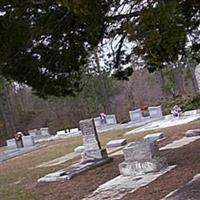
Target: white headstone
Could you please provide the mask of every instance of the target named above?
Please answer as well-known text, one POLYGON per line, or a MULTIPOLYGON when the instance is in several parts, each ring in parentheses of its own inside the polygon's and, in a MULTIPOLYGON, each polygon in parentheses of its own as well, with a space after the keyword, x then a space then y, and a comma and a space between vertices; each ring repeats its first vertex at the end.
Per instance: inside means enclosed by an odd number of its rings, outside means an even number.
POLYGON ((108 125, 112 125, 117 124, 116 116, 113 114, 109 115, 106 115, 106 124, 108 125))
POLYGON ((143 117, 140 109, 136 109, 138 110, 130 111, 129 112, 130 120, 136 122, 141 121, 143 117))
POLYGON ((77 128, 72 128, 74 129, 69 129, 71 130, 68 132, 73 133, 79 132, 79 129, 77 128))
POLYGON ((40 128, 41 135, 44 136, 49 136, 50 135, 49 132, 49 128, 47 127, 43 127, 45 128, 40 128))
POLYGON ((35 137, 39 135, 38 132, 38 130, 36 129, 31 129, 33 130, 28 130, 29 135, 35 137))
POLYGON ((6 139, 7 147, 9 150, 16 149, 17 149, 17 144, 15 139, 14 138, 12 139, 7 140, 6 139))
POLYGON ((33 137, 34 136, 23 136, 22 139, 24 147, 30 147, 35 145, 35 143, 33 137))
POLYGON ((154 107, 149 107, 149 113, 151 118, 159 118, 163 116, 161 106, 156 106, 154 107))
POLYGON ((56 134, 59 135, 66 135, 66 134, 65 130, 59 130, 61 131, 57 131, 56 134))

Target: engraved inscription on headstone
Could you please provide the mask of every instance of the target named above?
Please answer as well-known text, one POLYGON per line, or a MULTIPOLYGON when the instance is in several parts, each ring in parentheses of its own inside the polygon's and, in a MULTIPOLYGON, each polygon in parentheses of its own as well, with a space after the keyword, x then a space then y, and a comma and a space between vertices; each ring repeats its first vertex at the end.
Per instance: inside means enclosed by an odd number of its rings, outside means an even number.
POLYGON ((83 139, 83 144, 86 150, 100 149, 101 148, 99 140, 97 134, 93 119, 87 119, 89 120, 84 120, 80 121, 80 128, 82 133, 83 139))
POLYGON ((106 158, 107 156, 106 150, 102 149, 99 141, 95 125, 93 119, 86 119, 88 120, 84 120, 80 121, 80 127, 82 134, 84 148, 84 152, 82 154, 82 161, 85 162, 93 160, 106 158))

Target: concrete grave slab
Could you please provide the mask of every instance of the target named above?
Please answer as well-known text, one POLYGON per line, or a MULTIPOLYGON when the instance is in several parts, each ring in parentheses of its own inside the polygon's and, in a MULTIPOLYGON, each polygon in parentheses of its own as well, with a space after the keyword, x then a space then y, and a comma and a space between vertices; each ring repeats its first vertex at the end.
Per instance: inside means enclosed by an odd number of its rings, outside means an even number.
POLYGON ((200 136, 200 129, 193 129, 186 131, 185 136, 188 137, 200 136))
POLYGON ((39 179, 38 178, 38 182, 51 182, 60 181, 69 180, 75 176, 88 170, 95 168, 104 164, 112 161, 112 159, 110 158, 104 158, 106 159, 96 160, 91 162, 81 163, 77 163, 68 167, 68 168, 61 170, 58 171, 47 175, 39 179))
POLYGON ((155 141, 159 141, 163 139, 164 139, 164 133, 162 132, 159 133, 149 134, 145 136, 144 135, 144 140, 155 141))
POLYGON ((129 193, 133 193, 134 192, 140 188, 145 186, 149 184, 161 176, 167 173, 171 170, 175 168, 175 166, 170 166, 158 172, 154 173, 145 174, 140 176, 135 177, 131 176, 123 176, 121 175, 101 185, 91 194, 82 200, 101 200, 105 199, 109 200, 119 200, 129 193))
POLYGON ((173 149, 179 148, 183 146, 187 145, 199 139, 200 139, 200 136, 195 136, 193 137, 184 137, 178 140, 173 141, 172 143, 168 144, 165 146, 160 148, 160 150, 164 150, 173 149))
POLYGON ((120 139, 116 140, 112 140, 107 143, 106 146, 108 148, 118 147, 123 146, 127 144, 127 140, 125 139, 120 139))

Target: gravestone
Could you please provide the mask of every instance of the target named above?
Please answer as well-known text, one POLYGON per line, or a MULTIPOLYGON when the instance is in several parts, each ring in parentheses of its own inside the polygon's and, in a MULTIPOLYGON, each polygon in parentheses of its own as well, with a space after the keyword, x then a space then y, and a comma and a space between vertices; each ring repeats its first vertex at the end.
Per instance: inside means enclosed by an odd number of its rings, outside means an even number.
POLYGON ((162 110, 161 106, 157 106, 153 107, 149 107, 149 113, 151 118, 159 118, 163 117, 162 110))
POLYGON ((136 109, 138 110, 130 111, 129 112, 130 120, 134 122, 138 122, 142 120, 143 117, 141 112, 140 109, 136 109))
POLYGON ((160 159, 159 149, 157 143, 154 141, 150 141, 143 140, 143 141, 129 143, 123 150, 125 162, 119 164, 119 168, 121 175, 126 176, 137 176, 151 172, 155 172, 158 171, 167 165, 165 159, 161 158, 160 159))
POLYGON ((23 136, 22 139, 24 148, 25 147, 31 147, 35 145, 35 143, 33 137, 34 136, 23 136))
POLYGON ((195 71, 195 75, 198 87, 200 93, 200 65, 198 65, 197 67, 196 65, 195 71))
POLYGON ((95 125, 93 119, 86 119, 88 120, 84 120, 80 121, 80 127, 82 134, 83 144, 85 149, 81 156, 82 156, 82 161, 84 162, 96 160, 107 158, 107 154, 106 149, 102 149, 99 141, 95 125))
POLYGON ((42 136, 49 136, 50 135, 49 132, 49 128, 47 127, 43 127, 45 128, 40 128, 40 132, 42 136))
POLYGON ((106 124, 109 125, 113 125, 117 124, 116 116, 113 114, 111 115, 106 115, 106 124))
POLYGON ((39 134, 37 129, 31 129, 33 130, 28 130, 29 135, 35 137, 37 137, 39 134))
POLYGON ((10 150, 17 149, 18 148, 17 145, 16 141, 13 137, 13 139, 10 139, 6 140, 7 148, 10 150))

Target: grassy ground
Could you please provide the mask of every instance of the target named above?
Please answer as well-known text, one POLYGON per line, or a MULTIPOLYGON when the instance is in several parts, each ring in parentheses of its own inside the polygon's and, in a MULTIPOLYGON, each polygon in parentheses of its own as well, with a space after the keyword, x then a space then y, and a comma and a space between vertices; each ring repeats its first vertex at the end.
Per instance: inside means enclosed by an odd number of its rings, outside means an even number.
MULTIPOLYGON (((68 200, 68 198, 65 198, 66 194, 66 183, 63 187, 59 192, 59 188, 55 191, 56 184, 45 184, 45 186, 41 186, 37 183, 37 179, 49 173, 63 168, 71 164, 76 161, 76 159, 66 162, 57 166, 52 167, 40 168, 34 168, 38 165, 44 162, 46 162, 65 155, 73 151, 75 147, 82 144, 81 137, 67 139, 45 143, 47 146, 39 150, 9 160, 4 162, 0 163, 0 200, 48 200, 52 199, 57 200, 65 199, 68 200)), ((131 129, 123 129, 125 130, 110 131, 106 133, 100 134, 100 140, 103 147, 109 140, 113 139, 124 138, 123 134, 131 129)), ((132 141, 140 139, 149 132, 145 132, 130 136, 127 136, 128 141, 132 141)), ((197 126, 200 122, 199 120, 190 124, 189 127, 197 126)), ((175 139, 177 137, 173 136, 173 131, 168 131, 171 138, 175 139)), ((117 174, 112 174, 112 164, 110 164, 110 175, 114 176, 117 174)), ((116 165, 115 171, 117 171, 117 163, 121 160, 114 162, 116 165)), ((98 168, 97 171, 92 170, 94 174, 98 172, 98 168)), ((104 167, 105 172, 108 170, 104 167)), ((180 128, 176 127, 174 130, 180 128)), ((84 173, 82 177, 84 180, 84 173)), ((150 131, 151 133, 156 131, 150 131)), ((69 199, 77 199, 75 198, 71 198, 69 199)), ((104 179, 101 177, 103 182, 104 179)), ((174 129, 172 128, 169 129, 172 130, 174 129)))

